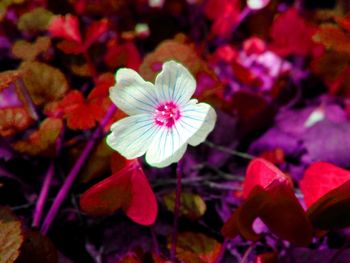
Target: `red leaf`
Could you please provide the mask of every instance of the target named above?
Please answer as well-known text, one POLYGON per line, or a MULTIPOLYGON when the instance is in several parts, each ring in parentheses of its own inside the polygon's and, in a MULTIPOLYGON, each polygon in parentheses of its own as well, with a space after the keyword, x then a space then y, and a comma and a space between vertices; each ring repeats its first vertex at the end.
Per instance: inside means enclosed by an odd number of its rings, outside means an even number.
POLYGON ((144 225, 151 225, 155 222, 158 210, 157 202, 153 191, 141 167, 137 164, 131 176, 131 200, 129 205, 124 210, 127 216, 135 222, 144 225))
POLYGON ((344 228, 350 226, 350 179, 343 184, 337 188, 329 192, 321 198, 308 209, 307 214, 311 221, 314 226, 320 229, 325 230, 329 230, 339 228, 344 228))
POLYGON ((308 207, 312 206, 316 201, 329 192, 334 189, 338 187, 350 179, 350 172, 346 170, 329 163, 323 162, 316 162, 309 166, 307 170, 305 171, 304 176, 300 182, 300 188, 304 195, 304 199, 305 203, 308 207))
POLYGON ((137 160, 133 160, 121 170, 93 186, 89 189, 81 196, 80 203, 81 209, 86 213, 97 216, 102 215, 109 215, 111 214, 120 208, 122 208, 128 217, 135 222, 142 225, 149 225, 153 224, 157 216, 158 208, 155 196, 144 173, 137 160))
POLYGON ((255 232, 252 227, 254 220, 259 217, 267 226, 271 232, 278 236, 279 238, 287 240, 297 245, 306 246, 311 242, 312 236, 312 227, 303 209, 294 194, 293 190, 286 180, 281 182, 277 179, 265 190, 260 186, 256 186, 251 192, 247 200, 238 210, 237 221, 239 230, 242 235, 248 239, 256 240, 260 237, 255 232))
POLYGON ((248 197, 252 189, 256 186, 260 186, 265 189, 275 180, 281 181, 285 181, 289 182, 289 178, 281 171, 275 166, 271 163, 261 158, 257 158, 250 162, 246 172, 246 177, 243 186, 243 197, 246 198, 248 197))
POLYGON ((72 90, 74 91, 69 92, 59 104, 58 108, 63 110, 64 116, 67 120, 67 124, 69 128, 74 129, 88 129, 94 127, 96 123, 102 118, 104 114, 104 110, 103 105, 98 104, 93 102, 87 101, 85 99, 81 92, 77 90, 72 90))
POLYGON ((64 53, 69 54, 79 54, 83 52, 84 51, 82 46, 81 43, 73 41, 70 41, 64 40, 57 44, 57 47, 63 51, 64 53))
POLYGON ((111 159, 111 169, 112 173, 115 173, 119 171, 129 163, 127 162, 130 162, 117 152, 114 151, 112 154, 111 159))
POLYGON ((253 160, 247 168, 246 177, 243 188, 243 194, 247 199, 237 210, 225 224, 222 230, 223 236, 233 238, 239 233, 247 239, 256 241, 261 238, 253 229, 252 225, 258 217, 266 224, 270 231, 279 237, 298 245, 307 245, 311 242, 312 234, 312 227, 303 209, 294 194, 291 182, 287 176, 271 163, 263 159, 259 158, 253 160))
POLYGON ((314 46, 314 42, 312 40, 312 36, 315 32, 315 28, 311 25, 307 24, 305 20, 300 16, 295 8, 291 8, 276 18, 271 28, 271 36, 273 41, 272 45, 272 49, 277 53, 283 56, 287 56, 292 54, 299 55, 305 55, 309 54, 311 50, 314 46))
POLYGON ((116 40, 112 40, 108 42, 108 47, 107 52, 104 58, 105 62, 108 66, 112 68, 121 67, 126 67, 131 68, 135 70, 138 70, 140 66, 142 60, 137 48, 133 41, 127 41, 126 43, 120 44, 115 41, 116 40))
POLYGON ((88 100, 98 99, 103 98, 107 98, 109 95, 109 90, 115 83, 115 79, 114 74, 110 73, 106 73, 99 76, 99 77, 95 86, 90 93, 88 97, 88 100))
POLYGON ((81 43, 81 37, 79 29, 79 23, 78 18, 69 14, 65 15, 67 16, 57 16, 53 17, 49 24, 48 31, 55 37, 59 37, 63 38, 68 41, 71 41, 81 43))
POLYGON ((107 19, 103 19, 99 21, 96 21, 90 24, 86 31, 85 37, 85 41, 84 46, 85 50, 87 49, 95 42, 107 31, 108 27, 108 21, 107 19))

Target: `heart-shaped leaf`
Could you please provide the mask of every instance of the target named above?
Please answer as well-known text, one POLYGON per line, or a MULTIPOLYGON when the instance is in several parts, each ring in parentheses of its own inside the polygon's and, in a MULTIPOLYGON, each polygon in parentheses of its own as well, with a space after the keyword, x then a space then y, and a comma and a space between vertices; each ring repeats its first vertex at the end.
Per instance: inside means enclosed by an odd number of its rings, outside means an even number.
POLYGON ((323 230, 327 230, 340 228, 344 228, 350 226, 350 180, 349 180, 343 184, 335 189, 329 192, 321 198, 308 209, 307 213, 313 225, 318 228, 323 230))
POLYGON ((252 225, 258 217, 264 222, 271 232, 279 237, 297 245, 306 246, 311 242, 312 236, 312 226, 298 200, 295 196, 289 178, 270 162, 262 159, 255 159, 249 165, 247 172, 247 179, 244 186, 244 192, 248 199, 240 206, 222 228, 222 232, 225 237, 232 238, 238 235, 239 233, 247 239, 257 241, 261 237, 253 229, 252 225))
POLYGON ((144 173, 137 160, 132 160, 124 168, 88 189, 81 197, 80 202, 81 209, 88 214, 97 216, 104 215, 110 215, 120 208, 122 208, 128 217, 135 222, 142 225, 149 225, 153 224, 157 216, 158 208, 155 196, 144 173))
POLYGON ((246 172, 245 180, 243 186, 243 197, 246 198, 248 197, 252 189, 256 186, 260 186, 264 189, 271 184, 274 180, 285 181, 289 182, 289 178, 280 170, 274 165, 268 161, 261 158, 257 158, 250 162, 246 172))
POLYGON ((338 187, 350 179, 350 172, 346 170, 334 165, 330 163, 322 162, 316 162, 309 166, 305 171, 304 176, 300 182, 300 188, 304 195, 304 200, 308 208, 315 203, 319 199, 326 194, 332 190, 338 187))

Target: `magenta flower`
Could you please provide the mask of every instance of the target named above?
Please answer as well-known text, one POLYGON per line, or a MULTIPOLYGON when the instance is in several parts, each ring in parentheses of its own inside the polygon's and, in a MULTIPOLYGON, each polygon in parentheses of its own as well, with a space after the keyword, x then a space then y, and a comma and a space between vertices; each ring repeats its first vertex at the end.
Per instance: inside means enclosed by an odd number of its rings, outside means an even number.
POLYGON ((174 61, 169 61, 163 64, 163 69, 158 75, 154 84, 144 81, 140 75, 133 70, 125 68, 119 69, 116 74, 116 85, 110 89, 110 98, 118 107, 130 116, 118 121, 111 126, 111 132, 107 137, 107 144, 126 158, 133 159, 146 154, 146 160, 149 165, 157 167, 164 167, 179 161, 185 153, 188 144, 195 146, 203 142, 215 126, 216 118, 215 110, 208 104, 199 102, 195 99, 191 99, 196 87, 196 81, 185 67, 174 61))

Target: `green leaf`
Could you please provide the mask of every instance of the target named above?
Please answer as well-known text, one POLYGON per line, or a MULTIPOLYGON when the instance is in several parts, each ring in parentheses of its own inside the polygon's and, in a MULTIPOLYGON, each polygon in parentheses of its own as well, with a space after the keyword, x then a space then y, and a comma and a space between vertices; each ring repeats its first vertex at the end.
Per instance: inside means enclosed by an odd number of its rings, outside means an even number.
POLYGON ((187 232, 183 233, 180 233, 178 237, 177 244, 176 252, 177 256, 182 262, 201 263, 210 263, 215 262, 220 253, 221 248, 221 244, 216 241, 216 240, 209 237, 200 233, 196 233, 187 232))
POLYGON ((68 83, 63 73, 58 69, 43 63, 42 62, 31 62, 25 62, 21 64, 20 69, 23 73, 24 82, 30 94, 33 101, 36 105, 41 105, 53 101, 60 99, 65 94, 68 89, 68 83))
POLYGON ((26 13, 19 18, 18 25, 18 29, 22 31, 42 31, 46 30, 52 17, 54 14, 46 9, 44 8, 39 7, 27 13, 26 13))
MULTIPOLYGON (((202 216, 203 216, 206 210, 206 205, 202 197, 196 194, 183 192, 182 194, 181 192, 181 198, 180 215, 181 215, 191 220, 196 220, 202 216)), ((174 211, 175 203, 175 192, 171 193, 163 196, 163 201, 166 207, 169 211, 174 211)))

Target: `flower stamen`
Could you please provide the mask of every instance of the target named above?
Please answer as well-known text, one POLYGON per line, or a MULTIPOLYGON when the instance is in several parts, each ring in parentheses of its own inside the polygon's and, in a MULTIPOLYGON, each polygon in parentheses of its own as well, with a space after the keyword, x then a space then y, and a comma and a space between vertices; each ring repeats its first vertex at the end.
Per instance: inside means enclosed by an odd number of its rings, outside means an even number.
POLYGON ((168 128, 170 128, 174 126, 176 121, 180 118, 181 114, 179 108, 175 103, 171 102, 167 102, 162 104, 161 104, 157 107, 155 111, 154 118, 155 123, 159 126, 165 126, 168 128))

